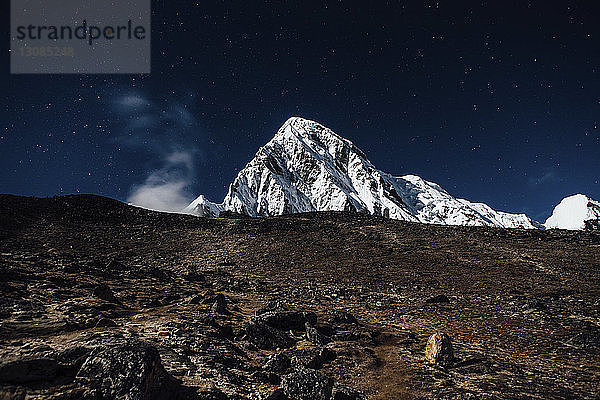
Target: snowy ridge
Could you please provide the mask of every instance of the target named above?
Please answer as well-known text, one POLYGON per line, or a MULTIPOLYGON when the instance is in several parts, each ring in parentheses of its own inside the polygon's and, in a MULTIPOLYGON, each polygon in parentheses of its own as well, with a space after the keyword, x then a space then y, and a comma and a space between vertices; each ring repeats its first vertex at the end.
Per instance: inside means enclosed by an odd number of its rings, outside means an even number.
POLYGON ((600 226, 600 202, 593 200, 582 194, 577 194, 565 198, 554 208, 553 213, 546 221, 544 225, 546 229, 550 229, 554 228, 558 229, 579 230, 586 228, 586 221, 591 230, 592 225, 600 226))
POLYGON ((274 137, 264 146, 260 148, 253 159, 238 173, 222 203, 215 204, 200 196, 187 207, 186 211, 205 216, 218 216, 220 212, 227 210, 255 217, 314 211, 355 211, 378 215, 400 220, 448 225, 491 226, 510 228, 535 228, 534 224, 525 214, 512 214, 496 211, 484 204, 455 198, 438 185, 414 175, 396 177, 375 168, 362 151, 351 142, 318 123, 298 117, 294 117, 287 120, 274 137))

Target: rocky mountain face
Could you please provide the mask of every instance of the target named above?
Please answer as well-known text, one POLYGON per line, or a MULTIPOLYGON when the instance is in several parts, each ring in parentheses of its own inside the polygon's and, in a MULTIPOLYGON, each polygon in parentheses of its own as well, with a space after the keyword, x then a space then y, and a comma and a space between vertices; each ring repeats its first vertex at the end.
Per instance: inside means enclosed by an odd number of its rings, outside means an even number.
POLYGON ((577 194, 565 198, 554 208, 553 213, 546 221, 544 225, 548 230, 554 228, 558 229, 579 230, 583 229, 592 230, 600 230, 600 202, 593 200, 582 194, 577 194))
POLYGON ((218 204, 209 201, 201 195, 189 205, 185 211, 203 216, 217 216, 223 211, 230 211, 251 216, 269 216, 316 211, 347 211, 360 212, 399 220, 446 225, 489 226, 509 228, 535 228, 534 222, 523 214, 512 214, 496 211, 485 204, 455 198, 438 185, 414 175, 394 176, 379 170, 368 160, 365 154, 350 141, 341 137, 319 123, 296 117, 286 121, 271 141, 259 149, 255 156, 236 177, 222 203, 218 204))

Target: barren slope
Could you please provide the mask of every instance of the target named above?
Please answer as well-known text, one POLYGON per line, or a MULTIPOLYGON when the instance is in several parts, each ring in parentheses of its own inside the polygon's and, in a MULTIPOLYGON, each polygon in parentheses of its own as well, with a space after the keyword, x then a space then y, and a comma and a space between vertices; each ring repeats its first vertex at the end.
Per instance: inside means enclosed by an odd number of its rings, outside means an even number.
MULTIPOLYGON (((43 398, 56 394, 78 399, 90 391, 89 384, 75 377, 82 362, 68 358, 66 349, 82 348, 83 357, 96 345, 113 346, 136 337, 157 347, 166 370, 187 397, 201 396, 214 385, 232 398, 256 398, 277 388, 276 377, 267 378, 259 373, 267 357, 277 351, 260 349, 249 339, 245 328, 255 311, 272 300, 282 300, 292 310, 315 311, 319 328, 333 340, 326 346, 338 356, 319 365, 321 372, 368 395, 370 399, 422 398, 597 398, 600 379, 600 235, 592 233, 433 226, 350 213, 317 213, 255 219, 219 218, 215 219, 151 212, 92 195, 45 199, 0 196, 0 357, 3 363, 38 357, 62 360, 57 374, 24 382, 10 381, 0 364, 0 398, 16 398, 25 393, 43 398), (423 355, 428 336, 437 330, 446 331, 453 340, 457 360, 448 370, 427 365, 423 355), (224 293, 229 313, 220 314, 210 309, 217 293, 224 293), (334 318, 338 311, 348 311, 356 317, 358 324, 334 318), (107 284, 115 299, 93 293, 102 284, 107 284), (427 303, 436 295, 446 295, 450 303, 427 303)), ((283 352, 300 360, 316 346, 302 333, 290 332, 295 344, 283 352)))

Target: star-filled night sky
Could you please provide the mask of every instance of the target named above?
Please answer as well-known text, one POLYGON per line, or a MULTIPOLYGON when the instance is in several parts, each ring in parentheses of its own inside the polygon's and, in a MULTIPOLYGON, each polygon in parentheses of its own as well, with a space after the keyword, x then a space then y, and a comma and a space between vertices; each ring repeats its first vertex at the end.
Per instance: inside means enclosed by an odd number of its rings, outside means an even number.
MULTIPOLYGON (((183 204, 201 194, 220 202, 235 176, 289 116, 300 116, 320 122, 361 147, 378 169, 398 175, 413 173, 440 184, 454 196, 487 203, 499 211, 522 212, 543 222, 562 197, 579 192, 600 200, 600 9, 594 1, 557 1, 265 2, 152 1, 152 74, 143 75, 10 75, 8 39, 3 41, 0 69, 0 193, 43 196, 76 193, 96 193, 123 200, 133 199, 147 187, 161 187, 183 204)), ((4 38, 9 38, 9 1, 2 1, 4 38)))

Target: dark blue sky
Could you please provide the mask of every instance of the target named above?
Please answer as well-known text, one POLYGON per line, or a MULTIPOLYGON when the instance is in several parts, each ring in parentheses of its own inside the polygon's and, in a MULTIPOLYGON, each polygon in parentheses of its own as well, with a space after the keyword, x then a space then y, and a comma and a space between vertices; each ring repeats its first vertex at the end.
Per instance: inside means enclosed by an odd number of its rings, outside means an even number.
POLYGON ((9 75, 7 0, 0 7, 5 32, 0 69, 0 192, 41 196, 72 193, 96 193, 124 200, 149 180, 176 179, 175 189, 191 200, 199 193, 220 202, 234 176, 289 116, 296 115, 317 120, 358 145, 378 168, 397 175, 413 173, 438 183, 455 196, 487 203, 496 209, 527 214, 543 221, 563 196, 581 192, 600 200, 600 30, 598 5, 591 1, 486 1, 364 2, 222 2, 153 1, 151 75, 9 75))

